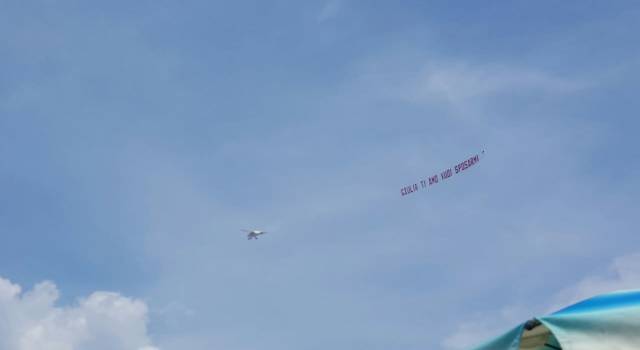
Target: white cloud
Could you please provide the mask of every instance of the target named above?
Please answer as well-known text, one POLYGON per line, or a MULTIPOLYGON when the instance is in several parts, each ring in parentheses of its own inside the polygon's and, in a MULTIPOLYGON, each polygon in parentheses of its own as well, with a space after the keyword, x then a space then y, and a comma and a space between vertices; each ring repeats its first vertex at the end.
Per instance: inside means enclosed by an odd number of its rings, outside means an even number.
POLYGON ((484 341, 499 335, 536 314, 535 310, 545 309, 549 312, 555 311, 579 301, 601 294, 616 291, 640 288, 640 252, 615 258, 605 272, 586 277, 574 285, 568 287, 556 293, 546 305, 546 307, 540 308, 536 305, 528 304, 510 305, 490 314, 479 315, 470 321, 466 321, 458 325, 456 331, 442 341, 443 347, 447 349, 467 349, 484 341))
POLYGON ((158 350, 152 345, 147 333, 147 307, 144 302, 125 297, 117 293, 107 292, 94 292, 89 297, 79 300, 75 306, 59 307, 54 304, 60 298, 57 288, 52 282, 42 282, 29 291, 23 293, 21 287, 0 277, 0 342, 0 349, 5 350, 158 350))
POLYGON ((556 311, 561 308, 584 299, 597 295, 614 291, 636 289, 640 289, 640 252, 615 258, 605 273, 599 274, 584 278, 575 285, 562 290, 556 296, 553 303, 549 309, 551 311, 556 311))

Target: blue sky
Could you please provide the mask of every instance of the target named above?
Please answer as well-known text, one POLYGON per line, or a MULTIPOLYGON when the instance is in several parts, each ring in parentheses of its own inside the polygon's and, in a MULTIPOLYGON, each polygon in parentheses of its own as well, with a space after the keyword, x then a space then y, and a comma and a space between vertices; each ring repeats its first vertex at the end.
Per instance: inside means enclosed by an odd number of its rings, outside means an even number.
POLYGON ((61 293, 50 308, 83 307, 82 301, 96 291, 112 291, 145 304, 147 325, 140 338, 161 349, 461 349, 507 329, 512 324, 576 298, 614 288, 631 288, 640 283, 640 251, 636 220, 640 150, 637 132, 640 4, 633 1, 517 1, 485 3, 469 1, 184 1, 102 1, 5 1, 0 12, 0 229, 0 276, 28 290, 41 281, 53 281, 61 293), (488 153, 477 166, 428 190, 402 198, 399 188, 458 163, 485 148, 488 153), (246 241, 239 229, 259 227, 273 232, 257 241, 246 241))

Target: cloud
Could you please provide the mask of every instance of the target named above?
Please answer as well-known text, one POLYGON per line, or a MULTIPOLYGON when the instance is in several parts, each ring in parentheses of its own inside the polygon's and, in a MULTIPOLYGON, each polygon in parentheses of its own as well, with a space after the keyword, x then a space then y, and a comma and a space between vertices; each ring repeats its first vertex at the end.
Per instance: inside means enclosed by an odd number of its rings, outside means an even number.
POLYGON ((585 277, 575 284, 562 289, 550 298, 550 302, 540 305, 525 303, 510 305, 496 311, 473 316, 472 320, 463 322, 458 325, 456 331, 443 340, 442 345, 445 349, 467 349, 484 341, 505 332, 510 328, 538 314, 535 310, 547 310, 547 313, 553 312, 579 301, 601 294, 616 291, 640 288, 640 252, 615 258, 606 271, 597 273, 592 276, 585 277))
POLYGON ((330 0, 325 3, 317 18, 319 22, 323 22, 331 19, 336 17, 341 9, 343 5, 343 1, 339 0, 330 0))
POLYGON ((457 63, 459 64, 439 64, 426 66, 413 82, 413 94, 408 95, 411 99, 420 100, 431 97, 442 98, 452 103, 458 103, 467 99, 487 97, 499 93, 519 90, 540 91, 554 93, 570 92, 583 88, 585 84, 554 76, 546 72, 501 65, 494 65, 476 66, 457 63))
POLYGON ((446 349, 468 349, 475 345, 477 345, 481 342, 496 336, 506 331, 511 327, 523 321, 522 315, 528 315, 529 309, 522 305, 511 305, 498 310, 494 315, 478 314, 471 317, 470 319, 459 324, 456 331, 442 341, 442 346, 446 349))
POLYGON ((549 309, 550 312, 555 311, 563 307, 596 295, 614 291, 636 289, 640 288, 640 252, 639 252, 615 258, 608 268, 604 273, 594 275, 583 279, 574 285, 564 289, 557 294, 553 303, 549 309))
POLYGON ((408 58, 401 56, 392 56, 374 57, 361 63, 359 70, 359 86, 366 89, 379 97, 419 104, 443 103, 454 108, 472 109, 494 97, 509 94, 515 94, 539 96, 574 93, 592 87, 594 82, 558 75, 537 67, 528 67, 507 63, 490 63, 448 60, 426 57, 418 53, 419 58, 408 58))
POLYGON ((23 292, 21 287, 0 277, 0 349, 25 350, 139 350, 159 350, 151 344, 146 328, 147 318, 147 307, 144 302, 128 298, 116 293, 99 291, 92 293, 89 297, 79 300, 75 305, 67 307, 54 306, 60 295, 57 288, 52 282, 43 282, 36 285, 32 290, 23 292))

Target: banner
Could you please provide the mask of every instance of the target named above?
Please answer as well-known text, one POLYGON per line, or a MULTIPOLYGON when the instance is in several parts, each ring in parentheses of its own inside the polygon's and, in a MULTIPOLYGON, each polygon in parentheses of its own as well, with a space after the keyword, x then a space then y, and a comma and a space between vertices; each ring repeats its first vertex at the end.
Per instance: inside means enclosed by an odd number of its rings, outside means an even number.
POLYGON ((404 186, 400 191, 402 197, 410 194, 437 184, 441 181, 451 178, 453 175, 458 174, 468 169, 478 163, 485 152, 484 149, 481 153, 470 157, 454 166, 420 180, 417 182, 407 186, 404 186))

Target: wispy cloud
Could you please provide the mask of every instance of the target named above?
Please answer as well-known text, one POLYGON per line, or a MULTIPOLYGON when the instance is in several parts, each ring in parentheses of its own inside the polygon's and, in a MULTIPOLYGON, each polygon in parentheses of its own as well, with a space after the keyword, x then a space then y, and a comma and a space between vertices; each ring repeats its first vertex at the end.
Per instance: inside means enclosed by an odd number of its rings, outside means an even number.
POLYGON ((317 17, 318 22, 324 22, 336 17, 342 8, 344 0, 329 0, 325 2, 325 3, 317 17))
POLYGON ((481 342, 508 330, 509 326, 522 322, 522 314, 526 314, 527 310, 521 306, 509 306, 500 310, 490 317, 479 314, 471 317, 471 320, 465 321, 458 325, 458 329, 452 334, 443 340, 442 345, 445 349, 468 349, 481 342))
MULTIPOLYGON (((579 78, 560 76, 551 72, 533 67, 519 66, 512 63, 486 63, 426 58, 418 54, 422 58, 415 58, 408 61, 404 58, 392 57, 373 57, 360 66, 359 74, 361 87, 379 97, 417 104, 443 103, 454 109, 469 109, 497 96, 519 95, 530 96, 560 95, 579 92, 593 86, 594 82, 579 78)), ((399 56, 412 57, 411 53, 399 56)))
POLYGON ((615 258, 605 271, 584 278, 574 285, 566 288, 559 292, 555 297, 554 303, 549 307, 549 311, 555 311, 563 307, 592 296, 609 292, 614 291, 636 289, 640 289, 640 252, 631 254, 615 258))
POLYGON ((558 77, 543 71, 506 65, 473 65, 461 63, 448 64, 430 64, 424 67, 414 80, 410 82, 407 97, 412 100, 419 101, 435 97, 444 99, 451 103, 458 103, 475 98, 481 98, 501 93, 512 92, 519 90, 549 93, 565 93, 575 91, 584 88, 587 84, 566 78, 558 77))
POLYGON ((457 327, 456 331, 444 339, 442 344, 445 349, 467 349, 502 333, 533 316, 539 316, 536 311, 547 310, 542 312, 549 313, 560 309, 578 301, 601 294, 621 290, 636 289, 640 288, 640 252, 615 258, 608 267, 606 271, 595 273, 591 276, 586 276, 578 282, 559 291, 546 302, 536 303, 521 303, 513 305, 509 305, 488 314, 479 314, 467 321, 460 323, 457 327))

